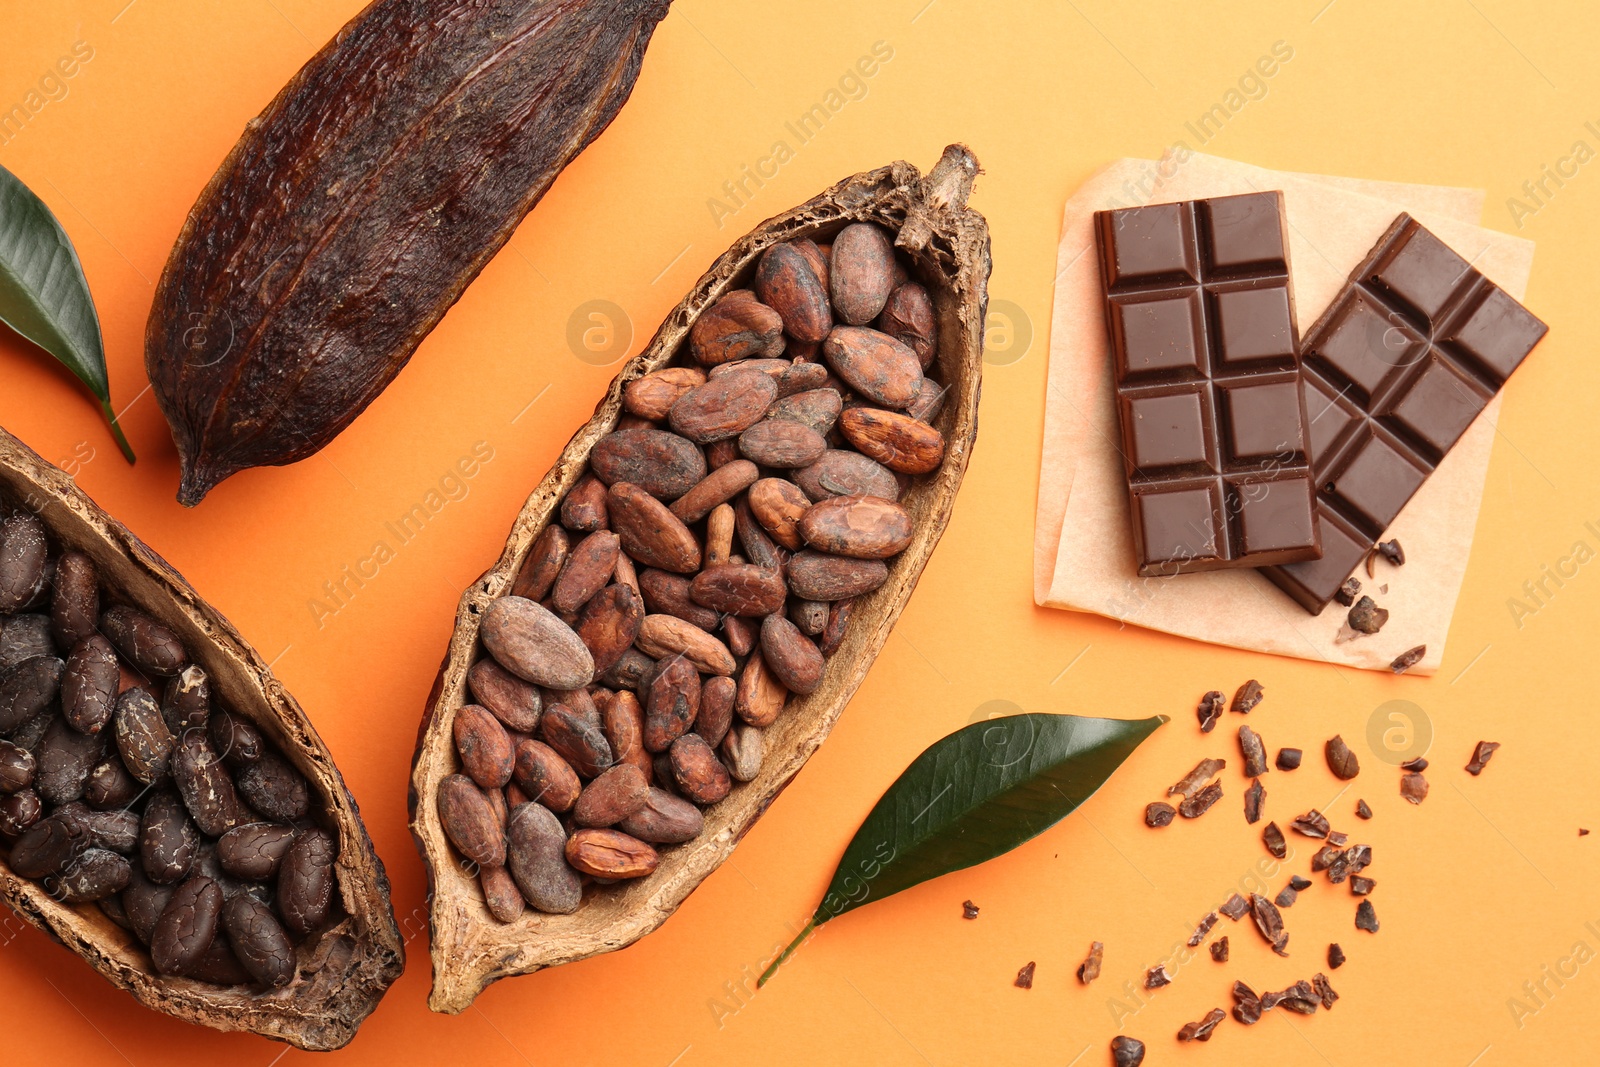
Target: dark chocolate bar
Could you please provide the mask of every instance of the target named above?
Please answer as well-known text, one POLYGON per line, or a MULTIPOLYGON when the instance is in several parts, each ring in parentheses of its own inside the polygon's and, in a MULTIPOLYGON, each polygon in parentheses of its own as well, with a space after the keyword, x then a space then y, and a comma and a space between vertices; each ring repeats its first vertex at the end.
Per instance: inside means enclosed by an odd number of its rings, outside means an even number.
POLYGON ((1265 575, 1313 614, 1319 613, 1372 549, 1389 524, 1547 330, 1547 326, 1408 215, 1400 215, 1381 238, 1310 332, 1302 346, 1302 382, 1323 547, 1321 559, 1264 569, 1265 575))
POLYGON ((1313 505, 1314 488, 1304 444, 1305 415, 1298 383, 1298 352, 1281 195, 1276 191, 1098 212, 1095 218, 1138 571, 1147 576, 1315 559, 1321 553, 1313 505))

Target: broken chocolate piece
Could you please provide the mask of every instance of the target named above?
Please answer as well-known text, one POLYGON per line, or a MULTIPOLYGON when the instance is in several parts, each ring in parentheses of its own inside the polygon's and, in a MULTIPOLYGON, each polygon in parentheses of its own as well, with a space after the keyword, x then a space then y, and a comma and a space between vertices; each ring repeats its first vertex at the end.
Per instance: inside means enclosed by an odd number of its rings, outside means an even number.
POLYGON ((1264 696, 1264 688, 1260 682, 1253 678, 1246 681, 1235 693, 1231 707, 1234 712, 1247 714, 1260 704, 1264 696))
POLYGON ((1358 775, 1360 768, 1358 759, 1341 736, 1336 734, 1325 743, 1325 756, 1329 767, 1333 774, 1342 780, 1350 780, 1358 775))
POLYGON ((1479 775, 1501 744, 1497 742, 1481 741, 1476 745, 1471 762, 1466 767, 1467 772, 1475 776, 1479 775))

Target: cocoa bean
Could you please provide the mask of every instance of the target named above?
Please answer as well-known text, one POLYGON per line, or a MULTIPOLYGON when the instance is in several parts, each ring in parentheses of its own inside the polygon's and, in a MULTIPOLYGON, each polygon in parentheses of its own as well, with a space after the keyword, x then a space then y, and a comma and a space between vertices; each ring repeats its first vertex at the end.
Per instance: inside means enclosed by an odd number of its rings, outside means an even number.
POLYGON ((489 709, 507 728, 523 732, 536 730, 542 709, 542 701, 538 687, 522 680, 501 666, 492 658, 486 657, 475 663, 467 672, 467 683, 475 702, 489 709))
POLYGON ((239 960, 232 948, 225 930, 219 928, 210 945, 186 971, 184 976, 214 985, 225 986, 247 985, 254 979, 239 960))
POLYGON ((686 734, 673 742, 669 752, 674 783, 685 797, 702 806, 712 804, 724 798, 731 789, 731 776, 705 739, 695 734, 686 734))
MULTIPOLYGON (((840 393, 836 389, 819 387, 778 399, 768 410, 766 421, 792 421, 806 426, 825 437, 834 427, 842 411, 843 403, 840 393)), ((802 365, 813 366, 825 371, 820 364, 802 365)))
POLYGON ((152 961, 160 974, 179 975, 187 973, 210 945, 217 932, 224 899, 221 888, 211 879, 203 875, 194 875, 180 885, 170 898, 152 932, 150 946, 152 961))
POLYGON ((8 839, 16 839, 38 823, 43 814, 43 805, 37 793, 31 787, 0 798, 0 835, 8 839))
POLYGON ((814 638, 819 637, 825 629, 829 612, 829 605, 825 602, 796 599, 789 604, 789 618, 803 634, 814 638))
POLYGON ((296 822, 308 816, 310 809, 310 787, 304 776, 276 752, 265 751, 259 759, 239 772, 237 778, 238 794, 253 808, 270 819, 280 822, 296 822))
POLYGON ((788 480, 779 478, 764 478, 752 485, 747 496, 749 509, 760 524, 778 543, 791 550, 799 550, 804 544, 798 528, 799 521, 812 502, 800 487, 788 480))
POLYGON ((588 688, 573 690, 545 690, 544 697, 546 706, 560 705, 589 725, 599 728, 601 724, 601 717, 597 705, 588 688))
POLYGON ((662 789, 653 787, 648 792, 646 803, 636 812, 617 825, 620 830, 639 840, 655 844, 678 844, 691 840, 701 832, 704 822, 703 814, 695 805, 662 789))
POLYGON ((864 326, 836 326, 823 344, 823 355, 828 364, 850 388, 872 402, 887 408, 903 409, 916 398, 922 379, 921 366, 915 353, 902 343, 887 335, 864 326))
POLYGON ((831 246, 823 246, 809 238, 796 238, 787 243, 803 255, 818 280, 824 292, 828 292, 830 288, 830 254, 831 246))
POLYGON ((636 569, 633 560, 624 553, 619 553, 617 565, 614 574, 617 584, 626 585, 636 593, 640 592, 636 569))
POLYGON ((614 763, 614 756, 600 727, 576 715, 564 705, 554 704, 548 707, 541 719, 540 732, 542 740, 573 768, 579 774, 587 778, 595 777, 614 763))
POLYGON ((51 623, 55 641, 60 648, 70 650, 96 633, 99 614, 99 591, 97 570, 92 560, 81 552, 70 550, 62 553, 56 564, 51 611, 51 623))
POLYGON ((843 450, 828 450, 815 464, 792 472, 792 478, 813 502, 827 497, 861 495, 874 496, 893 501, 899 500, 900 488, 893 472, 865 455, 843 450))
POLYGON ((39 655, 22 661, 0 675, 0 734, 11 734, 27 723, 37 718, 57 697, 60 692, 65 670, 64 662, 55 656, 39 655))
POLYGON ((887 567, 882 561, 844 557, 808 550, 796 554, 790 561, 787 573, 791 593, 806 599, 832 601, 859 596, 879 588, 887 579, 887 567))
POLYGON ((90 848, 77 857, 59 876, 46 880, 45 889, 62 903, 71 905, 98 901, 119 893, 125 888, 131 877, 131 865, 125 857, 103 848, 90 848))
POLYGON ((738 459, 737 443, 734 438, 711 443, 706 449, 706 456, 709 470, 714 470, 738 459))
POLYGON ((675 403, 669 413, 668 420, 674 431, 691 441, 703 444, 735 437, 760 420, 777 397, 777 384, 771 376, 756 368, 741 368, 730 373, 709 378, 706 383, 691 390, 675 403))
MULTIPOLYGON (((79 855, 92 845, 92 831, 86 822, 58 812, 37 821, 19 835, 9 857, 10 869, 18 876, 35 880, 60 873, 79 855)), ((33 795, 24 791, 7 800, 33 795)))
POLYGON ((82 798, 90 772, 104 757, 105 745, 103 735, 85 735, 73 730, 61 718, 53 718, 35 754, 37 768, 34 788, 45 802, 55 805, 63 805, 82 798))
POLYGON ((573 809, 573 820, 579 827, 601 827, 612 826, 642 808, 647 798, 649 786, 645 773, 631 763, 621 763, 606 770, 585 787, 573 809))
POLYGON ((708 375, 708 380, 747 370, 762 372, 776 384, 780 382, 792 364, 791 360, 779 358, 751 358, 712 367, 708 375))
POLYGON ((471 704, 462 706, 456 713, 452 727, 453 738, 465 772, 477 784, 485 790, 500 790, 511 780, 514 763, 513 744, 503 725, 485 708, 471 704))
MULTIPOLYGON (((334 871, 337 849, 333 839, 319 828, 301 832, 286 853, 280 867, 277 884, 277 906, 286 926, 291 933, 304 936, 321 926, 331 910, 335 880, 334 871)), ((502 840, 500 847, 501 855, 504 847, 502 840)))
MULTIPOLYGON (((624 409, 630 413, 647 420, 660 420, 665 418, 673 403, 685 393, 708 380, 705 373, 696 367, 668 367, 645 375, 629 383, 623 390, 622 399, 624 409)), ((717 306, 713 305, 697 322, 691 333, 691 345, 695 331, 705 328, 706 318, 717 306)), ((773 312, 771 316, 772 324, 781 331, 781 322, 773 312)))
POLYGON ((602 730, 618 763, 626 763, 638 767, 648 780, 651 776, 651 764, 649 754, 644 743, 644 712, 636 695, 631 692, 623 691, 616 694, 602 709, 602 730))
POLYGON ((145 787, 128 772, 119 754, 111 753, 94 767, 85 786, 84 801, 91 809, 102 810, 125 808, 131 805, 143 794, 145 787))
POLYGON ((116 713, 115 732, 117 747, 125 766, 138 781, 150 785, 166 776, 176 741, 152 695, 140 687, 132 687, 116 698, 116 713))
POLYGON ((0 615, 8 615, 25 608, 34 597, 45 577, 48 551, 44 524, 29 511, 16 511, 0 522, 0 615))
POLYGON ((784 419, 767 419, 755 424, 741 434, 738 439, 741 452, 752 462, 765 466, 788 469, 807 466, 816 461, 826 449, 826 444, 821 434, 800 422, 784 419))
POLYGON ((268 881, 276 875, 283 859, 295 838, 295 832, 291 827, 268 823, 254 823, 234 828, 223 835, 217 843, 216 854, 223 869, 236 877, 250 881, 268 881))
POLYGON ((661 662, 650 684, 647 701, 643 736, 646 749, 651 752, 663 752, 695 722, 702 694, 702 686, 698 671, 685 657, 675 655, 661 662))
POLYGON ((89 828, 92 846, 123 854, 132 855, 138 848, 141 823, 140 813, 129 810, 105 811, 92 811, 79 800, 57 809, 57 814, 67 814, 89 828))
POLYGON ((718 626, 718 613, 694 602, 691 596, 692 580, 686 577, 652 569, 641 572, 640 581, 645 604, 650 612, 674 616, 708 631, 718 626))
POLYGON ((769 569, 781 569, 786 561, 786 555, 779 550, 754 516, 747 499, 741 498, 735 505, 735 529, 748 562, 769 569))
POLYGON ((823 657, 814 643, 786 618, 780 615, 769 615, 763 620, 761 634, 762 657, 776 678, 790 691, 800 695, 810 694, 820 683, 824 665, 823 657))
POLYGON ((877 324, 879 330, 910 348, 917 356, 921 368, 925 371, 930 367, 937 352, 937 322, 931 299, 926 288, 919 283, 909 281, 895 287, 888 297, 877 324))
POLYGON ((565 759, 547 744, 533 739, 520 741, 515 750, 514 778, 526 796, 555 812, 565 812, 571 809, 581 792, 582 786, 577 774, 565 759))
MULTIPOLYGON (((817 363, 790 363, 778 381, 778 398, 782 399, 823 387, 828 379, 829 373, 826 367, 817 363)), ((776 402, 768 412, 767 419, 774 418, 773 412, 777 406, 776 402)))
POLYGON ((142 869, 150 880, 159 884, 171 884, 186 878, 194 868, 200 844, 200 833, 179 798, 169 793, 156 793, 147 803, 142 817, 139 846, 142 869))
POLYGON ((591 654, 597 674, 604 676, 634 643, 645 614, 644 598, 629 585, 617 584, 608 587, 595 594, 579 613, 575 631, 591 654))
POLYGON ((507 829, 508 845, 506 865, 528 905, 539 911, 552 914, 569 914, 577 910, 582 898, 582 884, 578 873, 564 859, 565 834, 560 822, 554 814, 538 803, 524 804, 512 812, 507 829))
POLYGON ((733 707, 738 685, 732 677, 718 676, 705 680, 702 686, 701 696, 692 731, 701 736, 712 746, 718 745, 726 734, 733 719, 733 707))
POLYGON ((740 723, 732 726, 718 747, 721 758, 731 777, 738 782, 751 782, 759 773, 763 759, 763 734, 759 728, 740 723))
POLYGON ((130 879, 120 898, 132 931, 142 944, 149 945, 156 925, 177 887, 154 883, 145 876, 140 864, 131 864, 130 879))
POLYGON ((718 467, 672 504, 670 510, 685 524, 694 523, 705 517, 716 507, 731 499, 759 478, 759 471, 754 463, 746 459, 739 459, 718 467))
MULTIPOLYGON (((724 564, 703 569, 690 583, 690 596, 698 603, 714 611, 726 614, 759 617, 781 610, 786 596, 786 588, 781 572, 746 564, 724 564)), ((731 673, 731 668, 725 671, 717 670, 709 673, 731 673)))
POLYGON ((622 546, 617 535, 609 530, 598 530, 574 546, 551 592, 551 599, 555 608, 562 612, 576 612, 610 582, 622 546))
POLYGON ((572 532, 589 533, 605 529, 608 521, 605 496, 607 486, 593 475, 585 473, 563 499, 560 510, 561 525, 572 532))
POLYGON ((267 905, 246 894, 241 894, 227 901, 223 909, 222 918, 229 944, 238 960, 257 983, 270 989, 280 988, 292 982, 295 972, 294 948, 282 925, 267 905))
POLYGON ((760 302, 751 290, 732 290, 700 314, 690 332, 690 349, 694 359, 704 365, 716 365, 753 356, 771 356, 783 351, 783 320, 775 309, 760 302))
POLYGON ((240 800, 233 781, 201 730, 188 730, 179 739, 172 751, 171 774, 186 807, 203 833, 215 837, 234 827, 254 820, 240 800))
POLYGON ((912 521, 908 513, 894 502, 871 496, 837 496, 821 501, 807 510, 799 525, 800 534, 816 550, 859 559, 885 559, 897 554, 909 544, 913 533, 912 521))
POLYGON ((734 707, 735 712, 741 720, 753 726, 766 727, 775 722, 785 703, 787 691, 760 655, 751 655, 746 661, 739 676, 734 707))
POLYGON ((0 793, 12 794, 29 787, 33 784, 36 772, 36 761, 32 753, 16 745, 6 741, 0 741, 0 793))
POLYGON ((214 750, 229 766, 236 769, 250 765, 260 759, 264 753, 270 750, 269 744, 251 721, 220 707, 210 718, 207 725, 208 735, 214 750))
POLYGON ((852 223, 835 235, 830 258, 830 298, 835 315, 841 322, 860 326, 872 321, 883 310, 894 284, 894 252, 888 236, 881 228, 869 223, 852 223))
POLYGON ((614 528, 621 540, 622 549, 638 562, 647 566, 680 573, 691 573, 699 569, 701 558, 700 547, 686 525, 663 504, 636 485, 620 482, 612 485, 608 498, 614 528))
MULTIPOLYGON (((51 619, 41 614, 26 613, 9 616, 0 616, 0 677, 25 660, 38 656, 56 657, 57 647, 53 637, 51 619)), ((71 646, 61 646, 70 650, 71 646)))
POLYGON ((915 475, 927 474, 938 468, 943 459, 945 446, 943 435, 935 428, 906 414, 865 407, 848 408, 842 413, 839 425, 846 439, 864 454, 894 471, 915 475))
POLYGON ((912 419, 930 423, 936 418, 943 407, 948 394, 948 388, 924 376, 918 395, 905 410, 905 414, 912 419))
POLYGON ((786 333, 797 341, 808 342, 822 341, 828 335, 833 319, 826 288, 806 254, 789 244, 777 244, 767 249, 756 264, 755 291, 758 298, 778 312, 786 333))
POLYGON ((577 689, 593 681, 594 666, 592 657, 580 638, 567 624, 541 605, 521 597, 507 596, 494 600, 483 613, 480 636, 486 649, 502 666, 525 681, 550 688, 577 689))
POLYGON ((708 567, 728 562, 732 551, 732 545, 735 526, 735 511, 729 504, 723 503, 714 508, 707 518, 706 539, 704 558, 704 565, 708 567))
POLYGON ((654 668, 654 661, 635 648, 628 648, 603 679, 607 684, 622 689, 631 689, 636 691, 643 687, 645 678, 654 668))
POLYGON ((209 681, 204 669, 197 665, 189 665, 167 682, 162 710, 169 729, 175 737, 192 728, 204 729, 209 721, 210 711, 210 696, 209 681))
POLYGON ((511 873, 505 867, 490 867, 479 870, 480 883, 484 894, 486 907, 492 916, 502 923, 511 923, 520 918, 525 909, 525 901, 511 873))
POLYGON ((538 602, 546 597, 565 563, 570 549, 570 538, 564 528, 552 522, 541 533, 531 547, 512 585, 511 595, 538 602))
POLYGON ((659 855, 650 845, 619 831, 604 829, 579 829, 567 840, 564 851, 567 862, 578 871, 595 877, 614 880, 642 877, 654 872, 659 865, 659 855))
POLYGON ((178 674, 188 663, 188 656, 181 642, 173 631, 153 618, 127 605, 112 605, 101 614, 100 629, 127 661, 149 677, 170 677, 178 674))
POLYGON ((484 795, 492 810, 494 819, 502 828, 507 824, 509 811, 509 803, 502 788, 485 790, 484 795))
POLYGON ((589 461, 592 471, 609 487, 621 482, 631 484, 660 499, 671 500, 685 493, 704 477, 707 471, 705 456, 695 443, 677 434, 655 429, 618 430, 600 439, 591 451, 589 461))
POLYGON ((721 622, 726 643, 735 656, 742 657, 748 655, 758 639, 758 627, 754 620, 734 615, 726 615, 721 622))
POLYGON ((735 659, 724 644, 706 631, 674 616, 659 614, 648 614, 643 621, 636 642, 637 647, 646 654, 660 659, 675 655, 681 655, 700 671, 710 674, 731 675, 737 667, 735 659))

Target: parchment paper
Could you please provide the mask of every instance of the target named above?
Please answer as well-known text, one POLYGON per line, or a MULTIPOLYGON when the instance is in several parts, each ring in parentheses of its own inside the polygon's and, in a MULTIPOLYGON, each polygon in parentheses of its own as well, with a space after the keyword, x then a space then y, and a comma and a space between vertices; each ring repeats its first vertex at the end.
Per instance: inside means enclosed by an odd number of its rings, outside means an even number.
POLYGON ((1432 674, 1440 663, 1472 542, 1500 401, 1497 397, 1472 425, 1384 535, 1401 539, 1408 561, 1398 569, 1379 560, 1375 579, 1358 572, 1364 586, 1392 615, 1380 634, 1351 638, 1337 603, 1313 617, 1252 569, 1141 579, 1136 571, 1091 224, 1094 210, 1273 189, 1283 190, 1289 228, 1291 277, 1299 326, 1303 333, 1330 303, 1349 273, 1399 212, 1408 211, 1492 280, 1520 300, 1531 268, 1533 243, 1472 225, 1482 208, 1483 192, 1278 172, 1197 154, 1151 183, 1154 161, 1129 159, 1114 163, 1093 177, 1066 202, 1058 260, 1035 544, 1035 600, 1042 605, 1104 615, 1129 623, 1220 644, 1383 671, 1397 654, 1423 643, 1428 653, 1411 673, 1432 674))

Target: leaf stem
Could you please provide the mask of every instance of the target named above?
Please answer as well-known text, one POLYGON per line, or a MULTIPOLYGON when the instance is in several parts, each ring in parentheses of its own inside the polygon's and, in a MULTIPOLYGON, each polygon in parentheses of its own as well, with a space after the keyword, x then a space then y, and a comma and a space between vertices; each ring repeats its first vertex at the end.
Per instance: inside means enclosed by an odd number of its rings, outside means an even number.
POLYGON ((762 987, 774 976, 777 971, 816 929, 817 925, 816 919, 813 917, 792 941, 768 967, 759 978, 757 985, 758 989, 762 987))
POLYGON ((128 463, 132 465, 136 463, 136 457, 110 405, 109 399, 102 399, 101 403, 102 409, 115 439, 121 451, 128 463))

